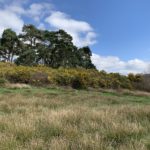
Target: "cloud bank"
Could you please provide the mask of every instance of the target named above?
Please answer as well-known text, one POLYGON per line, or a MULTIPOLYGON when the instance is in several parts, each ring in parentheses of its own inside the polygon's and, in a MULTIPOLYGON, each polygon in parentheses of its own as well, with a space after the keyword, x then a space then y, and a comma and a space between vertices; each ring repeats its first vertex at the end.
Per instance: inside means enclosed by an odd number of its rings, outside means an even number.
POLYGON ((120 72, 121 74, 136 73, 143 73, 148 72, 148 69, 150 65, 150 62, 143 61, 139 59, 135 59, 127 61, 122 61, 119 57, 111 56, 102 56, 97 54, 93 54, 92 57, 92 61, 99 70, 104 70, 108 72, 120 72))
POLYGON ((17 14, 10 11, 11 10, 4 9, 0 9, 0 37, 4 29, 9 28, 11 28, 18 33, 20 32, 22 27, 24 23, 23 19, 21 19, 20 15, 17 15, 17 14))

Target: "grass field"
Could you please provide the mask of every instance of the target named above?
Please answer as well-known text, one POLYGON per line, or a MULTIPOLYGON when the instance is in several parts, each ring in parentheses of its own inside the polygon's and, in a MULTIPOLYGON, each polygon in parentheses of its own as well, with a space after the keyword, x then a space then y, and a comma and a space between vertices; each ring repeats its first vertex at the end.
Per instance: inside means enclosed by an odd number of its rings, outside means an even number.
POLYGON ((1 88, 0 91, 0 150, 150 150, 150 94, 123 92, 92 91, 67 89, 55 88, 37 88, 17 89, 1 88))

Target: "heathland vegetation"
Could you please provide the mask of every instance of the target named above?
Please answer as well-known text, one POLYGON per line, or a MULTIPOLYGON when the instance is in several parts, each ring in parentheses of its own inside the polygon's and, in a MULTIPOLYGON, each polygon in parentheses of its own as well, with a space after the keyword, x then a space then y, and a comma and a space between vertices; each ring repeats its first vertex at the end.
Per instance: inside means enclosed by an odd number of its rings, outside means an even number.
POLYGON ((107 73, 104 71, 99 71, 95 69, 74 68, 63 68, 55 69, 40 65, 36 66, 18 66, 14 64, 10 63, 2 63, 1 61, 0 66, 0 82, 1 86, 5 86, 8 82, 13 83, 23 83, 36 86, 68 86, 77 89, 99 88, 112 89, 118 89, 122 88, 129 89, 134 89, 136 88, 135 84, 141 83, 142 79, 141 75, 136 75, 130 74, 127 76, 121 75, 118 73, 107 73))
POLYGON ((148 78, 145 78, 145 76, 139 75, 130 74, 127 76, 121 75, 118 73, 107 73, 104 71, 98 71, 92 62, 91 57, 92 53, 89 47, 78 48, 73 44, 71 36, 63 30, 55 31, 42 30, 38 29, 33 25, 24 25, 22 32, 18 35, 10 29, 5 29, 0 40, 0 81, 2 85, 6 81, 16 83, 24 83, 34 85, 43 85, 41 86, 49 85, 70 86, 74 88, 107 88, 116 89, 120 88, 131 89, 137 89, 149 91, 150 89, 148 85, 149 83, 148 78))
POLYGON ((72 42, 72 37, 62 30, 56 31, 39 30, 32 25, 25 25, 21 34, 18 35, 9 28, 4 31, 0 40, 0 128, 0 150, 150 150, 150 93, 135 90, 150 91, 150 79, 149 75, 132 74, 126 75, 122 75, 118 73, 108 73, 104 71, 98 71, 92 63, 91 58, 92 53, 89 47, 77 48, 72 42))

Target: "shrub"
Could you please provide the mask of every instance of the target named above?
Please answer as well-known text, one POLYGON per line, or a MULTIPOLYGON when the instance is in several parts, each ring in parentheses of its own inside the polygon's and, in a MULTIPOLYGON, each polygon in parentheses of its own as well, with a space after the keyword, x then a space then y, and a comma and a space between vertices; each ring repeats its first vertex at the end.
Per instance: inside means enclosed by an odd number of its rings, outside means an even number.
POLYGON ((14 67, 13 71, 9 72, 11 71, 7 72, 6 77, 10 82, 17 83, 27 83, 28 84, 30 80, 31 74, 31 69, 27 67, 28 68, 20 66, 18 67, 14 67))
POLYGON ((62 73, 59 72, 55 74, 53 78, 55 84, 56 83, 57 85, 66 86, 70 85, 71 81, 71 79, 72 77, 62 72, 62 73))
POLYGON ((131 73, 128 75, 128 79, 132 82, 138 82, 142 81, 142 75, 138 74, 135 75, 131 73))
POLYGON ((146 75, 141 75, 140 80, 137 81, 139 82, 132 82, 133 85, 135 89, 141 90, 144 91, 150 92, 150 74, 144 74, 146 75))
POLYGON ((80 77, 74 77, 71 81, 71 87, 75 89, 81 89, 86 88, 85 84, 84 83, 81 79, 80 77))
POLYGON ((49 83, 48 80, 48 74, 44 72, 37 72, 33 74, 32 74, 30 78, 30 84, 37 85, 37 86, 44 85, 48 84, 49 83))
POLYGON ((0 78, 3 78, 13 83, 23 83, 37 85, 41 85, 52 84, 60 86, 70 86, 77 89, 92 87, 93 88, 114 88, 112 89, 124 88, 131 89, 133 84, 133 79, 135 83, 140 81, 140 77, 139 75, 135 76, 130 75, 129 77, 121 75, 118 73, 107 73, 104 71, 98 71, 93 69, 89 69, 77 68, 76 69, 72 68, 66 69, 64 68, 54 69, 47 67, 41 65, 33 67, 23 66, 18 66, 8 63, 0 63, 0 78))

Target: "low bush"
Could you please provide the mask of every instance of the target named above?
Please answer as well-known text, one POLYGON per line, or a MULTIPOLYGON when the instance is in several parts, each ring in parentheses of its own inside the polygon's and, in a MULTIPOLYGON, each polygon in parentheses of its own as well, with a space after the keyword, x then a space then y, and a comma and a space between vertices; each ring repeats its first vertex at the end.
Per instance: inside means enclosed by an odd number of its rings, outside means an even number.
POLYGON ((146 75, 141 75, 140 80, 139 79, 137 83, 137 81, 135 82, 136 81, 132 82, 132 83, 135 89, 139 90, 144 91, 150 92, 150 74, 144 74, 146 75))
POLYGON ((32 84, 38 86, 45 85, 49 83, 48 80, 48 74, 44 72, 37 72, 33 74, 32 74, 30 78, 30 84, 32 84))
POLYGON ((66 68, 53 69, 48 67, 42 66, 31 67, 25 66, 17 66, 13 64, 7 63, 0 63, 0 77, 5 79, 12 83, 22 83, 41 86, 42 85, 48 85, 53 84, 51 85, 66 86, 70 86, 77 89, 92 87, 93 88, 110 88, 115 89, 124 88, 129 89, 133 88, 131 79, 129 77, 121 75, 118 73, 107 73, 104 71, 99 71, 92 69, 87 69, 79 68, 73 69, 75 68, 64 69, 66 68))
POLYGON ((74 77, 71 81, 71 87, 75 89, 82 89, 86 88, 85 84, 84 83, 81 79, 80 77, 74 77))

